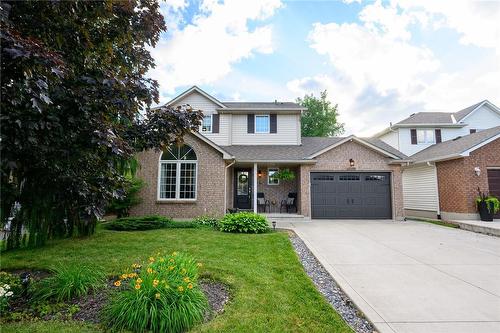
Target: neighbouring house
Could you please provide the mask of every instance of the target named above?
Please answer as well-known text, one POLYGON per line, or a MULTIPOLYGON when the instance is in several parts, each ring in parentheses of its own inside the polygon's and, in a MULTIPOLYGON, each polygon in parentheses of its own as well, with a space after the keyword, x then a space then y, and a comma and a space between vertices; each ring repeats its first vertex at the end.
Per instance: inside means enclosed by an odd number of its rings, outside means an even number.
MULTIPOLYGON (((434 218, 439 217, 445 220, 478 219, 479 217, 476 211, 475 199, 478 195, 478 187, 484 192, 500 197, 500 126, 495 127, 433 145, 411 156, 409 165, 403 167, 403 189, 405 216, 413 216, 434 218)), ((496 214, 495 218, 500 218, 500 214, 496 214)))
POLYGON ((195 86, 166 104, 173 107, 186 104, 203 111, 204 119, 199 131, 185 135, 183 146, 173 146, 162 152, 152 150, 137 154, 141 167, 137 174, 147 183, 141 192, 143 202, 132 209, 131 214, 158 214, 179 218, 190 218, 201 215, 221 216, 231 209, 258 211, 275 213, 280 212, 282 200, 288 201, 290 212, 313 218, 362 218, 399 219, 403 217, 403 203, 401 167, 409 161, 404 154, 378 138, 361 138, 356 136, 319 138, 301 137, 301 114, 304 108, 296 103, 283 102, 257 103, 222 102, 195 86), (275 176, 282 169, 291 170, 296 177, 292 180, 282 180, 275 176), (261 206, 267 200, 270 204, 261 206))
POLYGON ((487 100, 478 103, 457 112, 452 113, 444 112, 421 112, 413 114, 409 117, 395 124, 390 126, 374 136, 385 142, 408 156, 410 156, 434 144, 454 139, 454 138, 477 132, 500 125, 500 109, 496 106, 487 100))

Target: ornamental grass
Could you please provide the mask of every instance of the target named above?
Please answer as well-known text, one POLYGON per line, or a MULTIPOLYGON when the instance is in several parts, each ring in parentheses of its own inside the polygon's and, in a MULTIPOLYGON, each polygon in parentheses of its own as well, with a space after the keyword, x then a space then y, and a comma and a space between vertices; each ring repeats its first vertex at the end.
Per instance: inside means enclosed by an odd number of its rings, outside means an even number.
POLYGON ((201 264, 196 262, 192 257, 182 253, 173 252, 169 255, 158 254, 149 258, 147 264, 143 266, 137 264, 131 265, 131 270, 123 273, 114 282, 114 286, 120 289, 104 310, 104 320, 112 331, 129 330, 135 332, 151 331, 156 332, 182 332, 187 330, 203 320, 204 314, 208 306, 206 298, 198 284, 198 270, 201 264))

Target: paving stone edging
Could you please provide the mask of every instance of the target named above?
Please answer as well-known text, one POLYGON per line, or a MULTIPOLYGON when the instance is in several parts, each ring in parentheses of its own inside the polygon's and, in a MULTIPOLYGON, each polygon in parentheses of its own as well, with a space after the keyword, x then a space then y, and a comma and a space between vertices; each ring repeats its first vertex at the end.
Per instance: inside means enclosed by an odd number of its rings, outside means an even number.
POLYGON ((367 333, 376 332, 375 328, 342 290, 338 285, 333 278, 309 249, 300 237, 292 230, 288 230, 290 240, 307 274, 311 279, 318 290, 354 331, 360 333, 367 333))

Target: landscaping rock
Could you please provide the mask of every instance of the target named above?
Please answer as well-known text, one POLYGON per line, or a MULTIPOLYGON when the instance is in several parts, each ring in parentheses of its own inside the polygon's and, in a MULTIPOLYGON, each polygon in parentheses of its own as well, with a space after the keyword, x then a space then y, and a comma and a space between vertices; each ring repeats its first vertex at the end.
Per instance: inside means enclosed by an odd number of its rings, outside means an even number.
POLYGON ((292 244, 307 274, 311 279, 319 291, 348 324, 358 333, 367 333, 376 332, 373 326, 363 315, 361 311, 356 308, 352 302, 340 288, 332 277, 307 247, 303 241, 294 233, 290 231, 289 236, 292 244))

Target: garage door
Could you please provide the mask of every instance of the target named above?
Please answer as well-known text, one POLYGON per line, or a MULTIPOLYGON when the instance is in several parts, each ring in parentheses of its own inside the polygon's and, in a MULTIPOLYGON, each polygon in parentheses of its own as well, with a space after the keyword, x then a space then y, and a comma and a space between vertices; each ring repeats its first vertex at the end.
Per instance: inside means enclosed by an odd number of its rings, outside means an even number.
POLYGON ((356 219, 392 219, 391 198, 390 173, 376 172, 369 173, 365 172, 350 172, 346 173, 332 172, 330 173, 323 172, 319 173, 311 173, 311 198, 312 218, 345 219, 349 218, 356 219))
MULTIPOLYGON (((488 178, 489 192, 490 194, 500 198, 500 169, 489 169, 487 170, 488 178)), ((493 218, 500 219, 500 212, 497 213, 493 218)))

